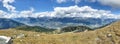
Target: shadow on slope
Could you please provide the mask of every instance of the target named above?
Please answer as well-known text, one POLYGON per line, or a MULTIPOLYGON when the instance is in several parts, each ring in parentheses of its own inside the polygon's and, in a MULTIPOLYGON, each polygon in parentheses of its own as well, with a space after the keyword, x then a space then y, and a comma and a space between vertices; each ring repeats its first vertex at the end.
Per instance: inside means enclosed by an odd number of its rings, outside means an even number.
POLYGON ((14 28, 20 30, 30 31, 41 32, 51 32, 55 30, 55 29, 44 28, 39 26, 22 26, 14 28))
POLYGON ((94 30, 86 26, 67 26, 69 27, 65 27, 60 30, 62 32, 80 32, 89 31, 94 30))

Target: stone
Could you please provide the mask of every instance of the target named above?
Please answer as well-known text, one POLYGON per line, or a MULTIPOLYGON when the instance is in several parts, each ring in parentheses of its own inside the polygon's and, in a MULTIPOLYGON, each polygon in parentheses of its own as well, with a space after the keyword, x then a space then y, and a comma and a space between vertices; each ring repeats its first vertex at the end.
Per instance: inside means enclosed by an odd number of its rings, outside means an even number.
POLYGON ((0 44, 12 44, 12 40, 11 37, 1 36, 0 37, 0 44))
POLYGON ((25 34, 20 33, 22 34, 17 35, 17 38, 20 38, 25 37, 25 34))
POLYGON ((107 34, 107 37, 112 37, 112 34, 107 34))

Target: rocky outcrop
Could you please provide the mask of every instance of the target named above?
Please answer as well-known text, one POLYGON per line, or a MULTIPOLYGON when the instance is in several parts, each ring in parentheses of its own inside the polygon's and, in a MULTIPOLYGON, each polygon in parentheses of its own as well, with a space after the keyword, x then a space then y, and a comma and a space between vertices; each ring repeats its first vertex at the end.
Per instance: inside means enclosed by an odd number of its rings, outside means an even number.
POLYGON ((1 36, 0 37, 0 44, 12 44, 12 40, 11 37, 1 36))

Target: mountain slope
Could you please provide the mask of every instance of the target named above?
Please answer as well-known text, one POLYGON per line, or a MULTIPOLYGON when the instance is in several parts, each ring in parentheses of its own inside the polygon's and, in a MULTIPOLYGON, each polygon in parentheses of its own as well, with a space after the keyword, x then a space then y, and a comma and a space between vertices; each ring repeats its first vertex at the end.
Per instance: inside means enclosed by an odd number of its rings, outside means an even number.
POLYGON ((2 29, 13 28, 19 26, 23 26, 24 24, 17 22, 13 20, 4 18, 0 18, 0 29, 2 29))
POLYGON ((69 27, 65 27, 61 29, 61 32, 83 32, 89 30, 87 31, 94 30, 90 28, 85 26, 67 26, 69 27))
POLYGON ((102 44, 119 44, 120 42, 120 21, 116 21, 118 22, 115 22, 103 28, 96 30, 95 31, 96 34, 98 39, 98 42, 102 44))
POLYGON ((115 22, 109 25, 99 29, 92 31, 83 32, 75 33, 69 33, 55 34, 45 34, 37 32, 29 31, 18 30, 14 29, 6 30, 0 30, 0 35, 11 36, 11 37, 16 36, 20 34, 21 34, 21 33, 25 35, 26 36, 21 38, 17 38, 15 37, 13 40, 13 44, 119 44, 120 42, 120 21, 116 21, 118 22, 115 22))
POLYGON ((29 31, 42 32, 51 32, 55 30, 55 29, 43 28, 44 27, 34 26, 20 26, 12 29, 22 30, 29 31))

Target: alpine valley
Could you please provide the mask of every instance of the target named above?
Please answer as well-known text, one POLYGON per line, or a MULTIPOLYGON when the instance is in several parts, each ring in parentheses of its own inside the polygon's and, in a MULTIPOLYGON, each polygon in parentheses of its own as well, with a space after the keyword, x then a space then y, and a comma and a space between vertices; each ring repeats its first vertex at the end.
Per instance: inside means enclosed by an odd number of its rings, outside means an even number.
POLYGON ((12 20, 17 21, 17 22, 25 24, 29 26, 38 26, 47 28, 51 28, 56 29, 65 27, 70 26, 87 26, 91 28, 95 28, 103 26, 111 23, 119 19, 109 18, 103 18, 105 19, 101 18, 96 18, 82 17, 36 17, 38 18, 30 17, 23 17, 25 18, 22 17, 20 18, 12 18, 12 20))

